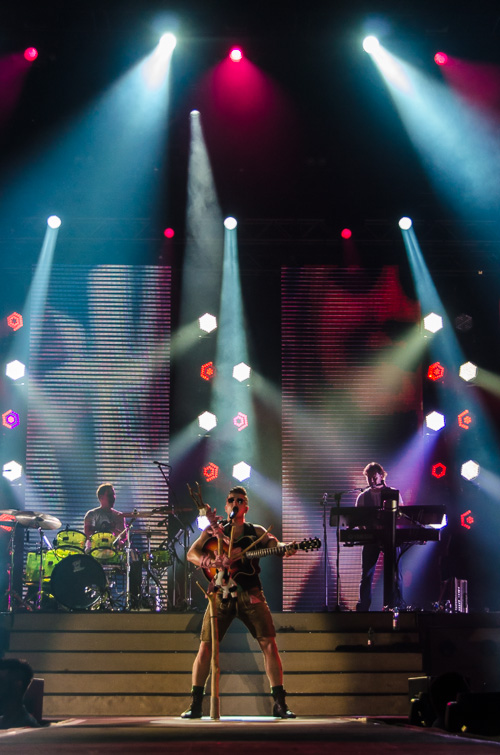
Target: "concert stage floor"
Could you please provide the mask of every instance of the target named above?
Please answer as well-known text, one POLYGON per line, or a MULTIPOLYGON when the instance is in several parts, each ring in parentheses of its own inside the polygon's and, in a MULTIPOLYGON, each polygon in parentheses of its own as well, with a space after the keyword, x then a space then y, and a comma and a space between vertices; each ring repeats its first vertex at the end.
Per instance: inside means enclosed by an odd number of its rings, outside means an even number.
POLYGON ((427 729, 405 725, 404 719, 389 720, 349 717, 323 718, 299 718, 292 721, 285 721, 267 718, 223 717, 216 722, 208 718, 191 722, 175 717, 109 717, 105 718, 83 718, 63 720, 40 729, 11 730, 0 733, 0 750, 2 754, 39 753, 88 753, 92 755, 108 755, 112 753, 167 752, 171 755, 198 753, 251 753, 285 752, 290 755, 313 753, 380 755, 390 752, 421 753, 425 751, 426 755, 451 755, 455 753, 486 755, 500 752, 500 738, 494 739, 451 734, 435 729, 427 729))

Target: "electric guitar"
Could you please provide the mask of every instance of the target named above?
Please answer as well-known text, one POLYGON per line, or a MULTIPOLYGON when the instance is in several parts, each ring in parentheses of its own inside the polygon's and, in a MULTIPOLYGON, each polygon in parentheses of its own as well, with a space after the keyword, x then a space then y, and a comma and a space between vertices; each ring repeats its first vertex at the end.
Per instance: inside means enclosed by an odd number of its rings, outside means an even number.
MULTIPOLYGON (((301 550, 306 552, 321 549, 321 541, 317 538, 311 538, 298 543, 288 544, 266 548, 256 549, 251 549, 242 555, 238 554, 235 556, 232 564, 229 568, 229 574, 234 579, 238 574, 251 575, 256 573, 255 567, 250 561, 271 555, 280 555, 285 553, 285 551, 292 547, 296 550, 301 550)), ((217 537, 212 537, 205 544, 203 549, 206 554, 217 554, 219 549, 219 543, 217 537)), ((237 540, 236 547, 243 550, 253 542, 252 538, 245 536, 237 540)), ((211 581, 217 573, 215 566, 210 568, 202 568, 207 579, 211 581)), ((227 555, 228 551, 228 545, 223 541, 222 546, 223 553, 227 555)))

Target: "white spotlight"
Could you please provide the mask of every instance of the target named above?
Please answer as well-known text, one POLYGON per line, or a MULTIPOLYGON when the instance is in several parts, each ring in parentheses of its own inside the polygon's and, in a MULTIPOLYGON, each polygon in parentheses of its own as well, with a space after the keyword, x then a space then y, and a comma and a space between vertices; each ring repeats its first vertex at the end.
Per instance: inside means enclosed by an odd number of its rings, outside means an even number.
POLYGON ((461 476, 470 481, 470 480, 476 479, 479 476, 480 470, 479 464, 473 460, 470 460, 462 464, 461 471, 461 476))
POLYGON ((443 321, 441 316, 435 313, 429 313, 423 320, 424 329, 432 333, 436 333, 443 328, 443 321))
POLYGON ((477 374, 477 366, 470 361, 461 365, 459 369, 459 375, 464 381, 468 382, 476 378, 477 374))
POLYGON ((17 380, 25 375, 25 365, 18 360, 14 360, 6 365, 6 375, 13 380, 17 380))
POLYGON ((176 37, 171 33, 166 33, 161 36, 159 43, 160 50, 167 52, 171 52, 175 49, 176 45, 176 37))
POLYGON ((199 116, 200 116, 200 111, 196 109, 193 109, 190 113, 190 115, 194 117, 199 116))
POLYGON ((399 221, 399 227, 403 230, 409 230, 412 226, 412 222, 411 218, 407 217, 402 217, 399 221))
POLYGON ((17 462, 13 460, 4 464, 2 470, 2 476, 11 482, 13 482, 18 479, 22 476, 23 469, 22 465, 17 462))
POLYGON ((251 473, 251 467, 246 462, 242 461, 233 466, 233 475, 238 481, 242 482, 250 477, 251 473))
POLYGON ((198 419, 198 423, 200 427, 208 432, 213 429, 217 426, 217 419, 215 415, 210 412, 206 411, 200 415, 199 415, 198 419))
POLYGON ((442 429, 445 425, 445 416, 435 410, 426 416, 426 426, 430 429, 436 432, 442 429))
POLYGON ((233 367, 232 377, 241 382, 249 379, 251 372, 251 368, 243 362, 233 367))
POLYGON ((363 41, 363 49, 369 54, 373 54, 379 49, 380 45, 379 40, 374 36, 367 36, 363 41))
POLYGON ((211 332, 217 328, 217 321, 216 317, 206 312, 205 314, 198 318, 199 324, 200 329, 208 333, 211 332))
POLYGON ((224 221, 224 225, 227 230, 234 230, 237 226, 237 222, 235 218, 231 217, 227 217, 224 221))
POLYGON ((59 228, 61 225, 61 220, 58 216, 54 215, 50 216, 47 220, 47 224, 50 228, 55 229, 59 228))

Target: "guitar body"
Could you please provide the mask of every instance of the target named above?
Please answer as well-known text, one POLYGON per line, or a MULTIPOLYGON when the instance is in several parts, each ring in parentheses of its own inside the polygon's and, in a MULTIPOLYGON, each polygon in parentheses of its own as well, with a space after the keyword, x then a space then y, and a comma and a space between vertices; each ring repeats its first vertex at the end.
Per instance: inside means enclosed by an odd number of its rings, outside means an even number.
MULTIPOLYGON (((237 575, 243 574, 247 576, 251 576, 260 572, 260 568, 257 562, 253 563, 252 560, 247 560, 244 556, 241 560, 235 561, 232 569, 230 569, 230 575, 234 580, 237 575)), ((211 554, 215 557, 219 552, 219 543, 217 537, 211 537, 205 544, 203 549, 206 554, 211 554)), ((242 550, 251 545, 253 539, 247 536, 243 536, 233 545, 233 549, 237 548, 242 550)), ((206 577, 210 581, 217 575, 217 568, 204 569, 203 570, 206 577)), ((222 552, 226 555, 228 554, 228 544, 222 542, 221 545, 222 552)))

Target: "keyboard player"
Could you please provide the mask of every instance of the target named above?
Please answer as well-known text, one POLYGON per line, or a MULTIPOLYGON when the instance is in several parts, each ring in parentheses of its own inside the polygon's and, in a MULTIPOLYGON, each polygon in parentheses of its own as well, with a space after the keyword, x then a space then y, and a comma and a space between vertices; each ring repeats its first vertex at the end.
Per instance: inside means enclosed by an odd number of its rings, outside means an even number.
MULTIPOLYGON (((378 462, 370 462, 363 471, 367 481, 367 487, 358 497, 356 501, 356 507, 370 507, 381 508, 383 498, 387 498, 387 492, 396 490, 386 485, 387 472, 378 462)), ((382 544, 365 544, 362 548, 362 571, 359 592, 359 600, 355 609, 360 612, 369 611, 372 598, 372 584, 379 555, 383 548, 382 544)), ((402 595, 402 577, 400 567, 400 560, 401 550, 397 547, 395 556, 396 564, 396 571, 394 589, 394 605, 402 607, 404 603, 402 595)), ((403 503, 399 494, 399 506, 403 503)))

